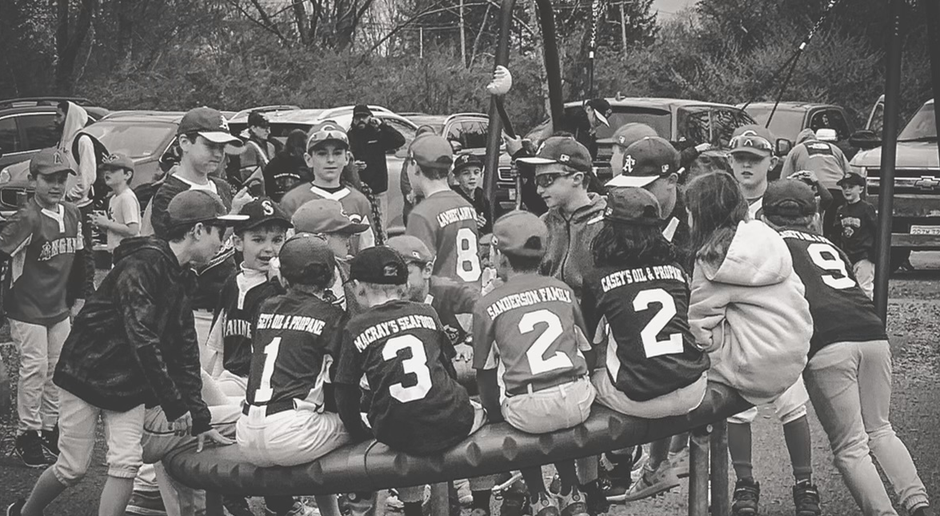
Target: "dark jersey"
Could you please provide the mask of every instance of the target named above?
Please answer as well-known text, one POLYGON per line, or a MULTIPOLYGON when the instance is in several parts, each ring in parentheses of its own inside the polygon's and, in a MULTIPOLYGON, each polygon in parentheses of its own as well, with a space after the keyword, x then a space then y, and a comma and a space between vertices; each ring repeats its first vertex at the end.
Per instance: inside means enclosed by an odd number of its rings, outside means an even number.
POLYGON ((490 292, 478 304, 474 316, 474 368, 481 370, 498 369, 500 387, 507 395, 518 395, 528 392, 529 387, 539 390, 573 381, 588 374, 583 352, 591 348, 585 335, 583 319, 572 288, 554 278, 533 274, 517 277, 490 292))
POLYGON ((455 282, 447 278, 432 276, 430 280, 429 292, 426 303, 431 305, 436 311, 443 326, 445 332, 451 344, 455 345, 467 342, 468 333, 457 316, 463 314, 471 315, 477 302, 481 296, 480 290, 469 284, 455 282))
POLYGON ((465 389, 456 382, 453 366, 442 354, 442 347, 450 345, 435 311, 429 305, 406 301, 392 301, 367 310, 351 319, 346 327, 333 380, 337 384, 358 385, 364 372, 373 396, 367 416, 376 439, 399 451, 420 455, 436 452, 454 445, 468 436, 474 420, 474 410, 465 389))
POLYGON ((877 217, 874 207, 863 199, 853 204, 844 204, 837 209, 836 222, 840 236, 840 246, 853 264, 864 259, 875 261, 874 250, 874 240, 877 229, 877 217))
POLYGON ((268 281, 266 273, 250 270, 244 270, 230 277, 223 287, 207 345, 211 349, 222 353, 224 369, 237 376, 248 377, 252 356, 252 325, 263 301, 279 293, 278 284, 274 281, 268 281))
POLYGON ((605 364, 612 383, 629 398, 636 401, 646 401, 687 386, 697 381, 710 365, 709 356, 696 346, 688 324, 688 311, 690 290, 687 276, 679 264, 673 263, 629 269, 607 267, 596 270, 587 278, 583 305, 590 329, 601 325, 599 334, 606 337, 607 346, 605 364))
POLYGON ((873 303, 861 289, 855 280, 851 265, 846 255, 838 250, 830 241, 821 236, 797 230, 784 230, 780 232, 792 255, 794 269, 805 286, 805 294, 814 323, 814 332, 810 342, 810 357, 827 345, 837 342, 860 342, 887 338, 883 323, 875 311, 873 303))
POLYGON ((285 294, 274 297, 263 302, 253 328, 252 357, 247 392, 247 403, 257 406, 281 404, 302 400, 318 407, 324 407, 323 387, 337 346, 339 331, 344 321, 344 311, 310 294, 292 290, 285 294))

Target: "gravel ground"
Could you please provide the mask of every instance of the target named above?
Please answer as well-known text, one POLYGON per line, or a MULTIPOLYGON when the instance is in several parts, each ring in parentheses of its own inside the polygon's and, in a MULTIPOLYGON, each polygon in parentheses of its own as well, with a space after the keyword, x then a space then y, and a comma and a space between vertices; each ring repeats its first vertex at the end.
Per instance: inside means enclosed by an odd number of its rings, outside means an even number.
MULTIPOLYGON (((894 396, 892 402, 892 421, 896 430, 911 451, 931 498, 940 501, 940 426, 936 423, 940 417, 940 381, 940 346, 937 339, 940 322, 940 253, 918 253, 912 258, 917 272, 897 274, 890 283, 889 334, 894 355, 894 396)), ((764 409, 754 425, 754 449, 755 475, 762 485, 761 515, 793 515, 790 464, 781 429, 772 412, 764 409)), ((826 438, 812 410, 809 411, 813 441, 814 478, 821 492, 824 514, 835 516, 859 514, 858 509, 834 467, 826 438)), ((12 445, 11 414, 0 414, 0 509, 19 497, 27 494, 41 471, 24 468, 15 457, 9 455, 12 445)), ((89 475, 79 488, 67 491, 45 512, 49 516, 94 516, 105 473, 103 444, 99 442, 89 475)), ((683 479, 681 487, 656 499, 612 507, 611 516, 683 514, 687 511, 687 481, 683 479)), ((12 348, 0 345, 0 351, 5 363, 10 364, 12 348)))

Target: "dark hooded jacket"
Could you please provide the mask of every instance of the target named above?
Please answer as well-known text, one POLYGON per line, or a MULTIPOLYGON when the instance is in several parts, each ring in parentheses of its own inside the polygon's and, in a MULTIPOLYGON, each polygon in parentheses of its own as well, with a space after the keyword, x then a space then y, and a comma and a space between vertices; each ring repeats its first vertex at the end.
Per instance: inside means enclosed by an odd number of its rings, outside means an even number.
POLYGON ((54 376, 55 384, 94 406, 107 410, 126 411, 141 404, 162 407, 168 420, 173 421, 189 411, 193 418, 192 434, 196 435, 209 429, 210 413, 201 396, 202 383, 190 292, 195 288, 195 278, 191 268, 180 264, 166 241, 150 237, 136 237, 124 240, 114 253, 115 266, 75 319, 69 336, 64 344, 54 376))

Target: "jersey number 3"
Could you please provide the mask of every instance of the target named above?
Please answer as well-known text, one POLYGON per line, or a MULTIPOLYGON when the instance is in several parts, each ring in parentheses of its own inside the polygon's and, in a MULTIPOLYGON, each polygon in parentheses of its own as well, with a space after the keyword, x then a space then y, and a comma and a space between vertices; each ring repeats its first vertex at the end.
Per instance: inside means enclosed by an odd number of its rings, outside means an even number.
POLYGON ((415 336, 406 334, 388 340, 383 349, 383 359, 387 361, 397 358, 399 350, 411 349, 411 357, 402 359, 401 363, 405 374, 415 374, 417 381, 415 385, 406 387, 400 382, 389 387, 390 396, 403 403, 423 399, 428 393, 432 387, 430 371, 427 364, 427 357, 423 342, 415 336))
POLYGON ((464 282, 476 282, 480 277, 481 273, 481 269, 478 251, 478 246, 477 235, 469 228, 460 228, 457 233, 456 238, 456 273, 464 282))

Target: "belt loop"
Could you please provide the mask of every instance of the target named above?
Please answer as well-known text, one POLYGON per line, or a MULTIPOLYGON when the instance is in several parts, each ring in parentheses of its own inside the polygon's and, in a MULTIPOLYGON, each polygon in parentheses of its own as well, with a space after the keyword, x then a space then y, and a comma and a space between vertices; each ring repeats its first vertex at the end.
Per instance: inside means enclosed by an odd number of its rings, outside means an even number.
POLYGON ((528 394, 534 394, 535 390, 532 383, 527 383, 526 386, 528 394))

